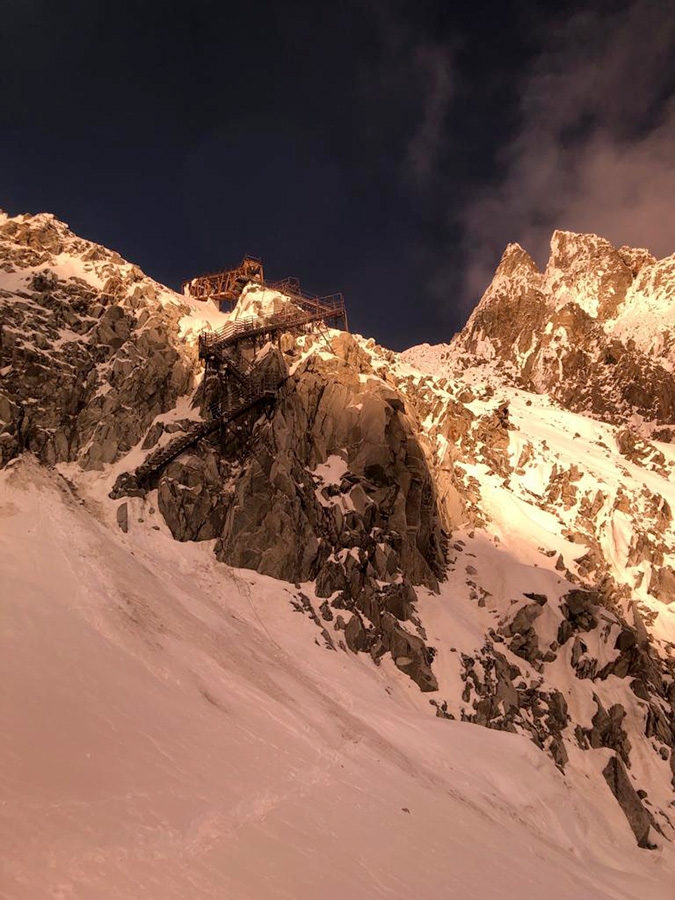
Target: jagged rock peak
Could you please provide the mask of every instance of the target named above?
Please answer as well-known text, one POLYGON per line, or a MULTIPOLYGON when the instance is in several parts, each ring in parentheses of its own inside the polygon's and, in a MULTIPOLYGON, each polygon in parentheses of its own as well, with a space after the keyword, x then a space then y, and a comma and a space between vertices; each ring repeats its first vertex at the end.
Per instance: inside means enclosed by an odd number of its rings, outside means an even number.
POLYGON ((635 278, 643 268, 657 264, 657 259, 647 248, 633 248, 623 244, 617 251, 623 261, 631 271, 635 278))
POLYGON ((617 249, 611 242, 595 234, 556 230, 552 236, 548 261, 543 274, 520 244, 509 244, 492 281, 461 334, 453 340, 447 366, 452 369, 452 360, 472 356, 476 361, 507 368, 517 384, 540 393, 547 393, 565 406, 618 424, 637 414, 652 429, 675 426, 675 255, 658 260, 646 249, 623 246, 617 249))
POLYGON ((559 229, 555 229, 552 235, 550 243, 550 255, 548 266, 566 267, 577 258, 587 259, 596 258, 601 258, 606 255, 616 253, 616 249, 610 241, 594 233, 576 232, 559 229))
POLYGON ((548 266, 568 263, 577 256, 588 260, 601 258, 607 255, 619 254, 627 265, 637 270, 646 264, 654 264, 658 260, 647 248, 637 248, 626 245, 617 248, 606 238, 591 232, 575 232, 556 228, 551 236, 548 266))
POLYGON ((600 259, 607 256, 611 258, 616 254, 631 271, 634 277, 643 268, 648 265, 653 265, 659 261, 648 248, 636 248, 625 244, 617 248, 608 240, 594 233, 584 232, 574 232, 560 229, 556 229, 551 237, 548 267, 569 265, 573 259, 580 258, 588 261, 600 259))
POLYGON ((496 276, 513 277, 520 275, 539 275, 541 274, 532 256, 516 241, 507 245, 497 269, 496 276))
POLYGON ((622 257, 609 241, 594 234, 580 234, 564 231, 554 231, 551 242, 551 251, 545 274, 547 292, 557 309, 572 301, 594 318, 607 319, 614 316, 625 299, 633 280, 633 273, 622 257))

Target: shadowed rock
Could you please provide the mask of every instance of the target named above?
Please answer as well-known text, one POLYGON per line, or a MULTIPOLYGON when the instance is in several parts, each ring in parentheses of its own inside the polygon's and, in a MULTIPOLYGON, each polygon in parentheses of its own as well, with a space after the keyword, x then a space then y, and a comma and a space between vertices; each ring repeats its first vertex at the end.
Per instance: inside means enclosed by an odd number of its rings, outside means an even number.
POLYGON ((634 834, 639 847, 647 849, 654 849, 655 845, 650 841, 650 828, 657 827, 652 815, 645 808, 639 796, 633 787, 627 774, 624 763, 615 755, 609 761, 603 771, 603 775, 609 787, 622 809, 634 834))

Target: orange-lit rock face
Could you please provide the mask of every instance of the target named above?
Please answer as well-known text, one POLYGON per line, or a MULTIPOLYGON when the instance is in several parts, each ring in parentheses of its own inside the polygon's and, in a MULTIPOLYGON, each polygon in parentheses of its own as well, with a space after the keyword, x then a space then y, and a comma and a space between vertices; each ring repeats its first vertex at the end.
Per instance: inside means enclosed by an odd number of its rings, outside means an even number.
POLYGON ((187 310, 178 296, 152 281, 116 253, 77 237, 50 214, 0 219, 0 245, 3 257, 3 289, 0 295, 3 328, 0 363, 4 376, 0 385, 0 411, 3 433, 0 443, 0 460, 6 462, 19 451, 28 449, 48 464, 78 460, 86 467, 99 469, 130 450, 142 437, 156 416, 173 408, 179 396, 186 393, 192 385, 196 354, 179 340, 179 321, 187 310))
POLYGON ((521 382, 543 393, 549 393, 568 407, 617 422, 633 414, 667 427, 675 422, 675 344, 671 339, 675 332, 675 257, 657 261, 646 250, 623 248, 616 250, 603 238, 557 231, 552 237, 550 257, 544 273, 538 271, 530 256, 516 244, 508 247, 492 282, 454 346, 455 351, 501 360, 521 382))

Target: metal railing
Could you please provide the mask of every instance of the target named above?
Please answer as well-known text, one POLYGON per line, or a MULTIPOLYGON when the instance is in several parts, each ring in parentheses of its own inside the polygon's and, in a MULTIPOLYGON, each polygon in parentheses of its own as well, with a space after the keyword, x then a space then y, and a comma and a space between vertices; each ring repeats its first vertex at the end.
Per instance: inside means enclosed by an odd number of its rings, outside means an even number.
POLYGON ((201 357, 211 354, 215 349, 237 343, 246 338, 269 332, 280 331, 297 327, 316 321, 344 317, 345 307, 341 294, 327 300, 314 303, 310 309, 303 309, 300 313, 296 310, 286 310, 266 316, 248 316, 228 323, 216 331, 202 333, 199 337, 199 352, 201 357))
POLYGON ((257 379, 251 377, 247 390, 238 389, 229 402, 220 400, 209 406, 209 418, 196 424, 161 447, 151 453, 135 471, 136 479, 140 482, 146 479, 200 440, 220 427, 234 421, 256 407, 260 403, 275 397, 281 384, 285 379, 271 374, 267 374, 257 379))
POLYGON ((319 311, 323 309, 330 310, 326 317, 344 317, 345 309, 344 296, 339 292, 323 296, 311 294, 302 289, 297 278, 290 277, 265 286, 271 289, 276 290, 288 297, 293 301, 295 305, 308 310, 313 309, 319 311))

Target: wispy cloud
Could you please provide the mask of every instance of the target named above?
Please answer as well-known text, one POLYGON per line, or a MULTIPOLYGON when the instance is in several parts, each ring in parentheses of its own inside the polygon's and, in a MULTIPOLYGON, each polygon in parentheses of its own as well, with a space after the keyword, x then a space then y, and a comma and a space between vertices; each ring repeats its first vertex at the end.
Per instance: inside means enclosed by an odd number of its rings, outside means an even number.
POLYGON ((675 252, 675 18, 671 4, 656 0, 635 0, 627 3, 602 4, 599 9, 579 13, 563 22, 545 39, 542 52, 524 78, 520 90, 520 128, 509 146, 498 153, 504 176, 496 188, 483 191, 466 205, 462 217, 466 262, 464 291, 467 304, 475 301, 488 282, 502 250, 509 241, 519 240, 542 264, 553 228, 596 232, 615 243, 649 247, 657 256, 675 252))
POLYGON ((364 76, 372 126, 386 142, 387 157, 395 163, 398 177, 405 187, 414 193, 423 192, 432 185, 447 137, 446 119, 454 98, 453 82, 454 56, 451 46, 431 34, 428 25, 397 0, 372 0, 368 6, 378 39, 373 57, 368 62, 364 76))
POLYGON ((446 118, 453 95, 452 60, 448 49, 441 46, 423 45, 417 48, 415 55, 415 62, 421 75, 421 104, 422 114, 416 130, 408 144, 405 163, 415 184, 422 187, 428 184, 434 172, 443 144, 446 118))

